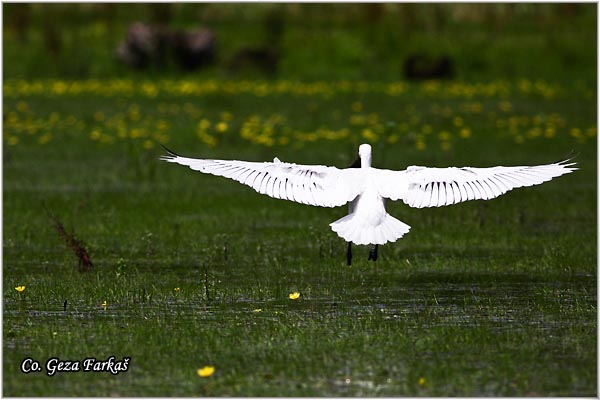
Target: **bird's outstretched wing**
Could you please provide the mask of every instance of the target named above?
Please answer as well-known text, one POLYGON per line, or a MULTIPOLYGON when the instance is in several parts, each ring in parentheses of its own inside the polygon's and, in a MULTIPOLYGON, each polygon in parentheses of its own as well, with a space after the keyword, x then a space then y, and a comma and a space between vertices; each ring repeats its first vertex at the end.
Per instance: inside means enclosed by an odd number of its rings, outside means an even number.
POLYGON ((515 188, 537 185, 577 169, 567 160, 561 162, 545 165, 534 166, 475 168, 470 167, 458 168, 453 167, 445 168, 430 168, 418 166, 411 166, 402 171, 378 170, 377 179, 378 190, 381 196, 393 200, 402 200, 411 207, 436 207, 454 204, 468 200, 485 199, 491 199, 501 195, 515 188))
POLYGON ((326 207, 334 207, 343 205, 354 199, 361 192, 360 169, 340 169, 333 167, 314 165, 300 165, 283 162, 276 158, 271 162, 253 162, 230 160, 196 159, 179 156, 168 150, 170 155, 162 156, 161 160, 188 166, 194 170, 232 179, 249 186, 258 192, 274 198, 289 200, 304 204, 326 207))

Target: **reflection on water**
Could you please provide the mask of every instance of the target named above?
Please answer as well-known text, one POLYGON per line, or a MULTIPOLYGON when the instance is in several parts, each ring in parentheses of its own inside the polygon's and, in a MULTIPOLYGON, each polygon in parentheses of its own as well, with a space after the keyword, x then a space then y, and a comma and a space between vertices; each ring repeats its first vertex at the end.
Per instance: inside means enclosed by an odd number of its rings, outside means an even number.
MULTIPOLYGON (((135 304, 128 303, 110 303, 106 310, 99 304, 92 305, 81 302, 71 301, 66 309, 58 302, 55 309, 38 309, 34 303, 25 303, 5 298, 4 315, 6 319, 26 317, 40 323, 50 320, 55 322, 76 320, 174 318, 181 322, 188 320, 225 323, 229 320, 284 321, 290 320, 299 325, 311 325, 321 321, 325 323, 341 318, 351 318, 357 321, 396 321, 408 327, 412 325, 419 328, 442 326, 458 326, 471 327, 483 324, 498 330, 523 328, 530 326, 546 329, 569 324, 568 317, 583 312, 589 312, 596 305, 596 292, 582 290, 582 285, 557 282, 507 282, 496 284, 422 282, 418 284, 413 282, 396 287, 366 288, 362 294, 353 291, 352 298, 347 300, 328 297, 312 297, 304 294, 300 300, 292 302, 279 299, 269 299, 257 301, 243 298, 237 300, 189 301, 179 298, 135 304)), ((591 277, 580 277, 587 280, 595 279, 591 277)))

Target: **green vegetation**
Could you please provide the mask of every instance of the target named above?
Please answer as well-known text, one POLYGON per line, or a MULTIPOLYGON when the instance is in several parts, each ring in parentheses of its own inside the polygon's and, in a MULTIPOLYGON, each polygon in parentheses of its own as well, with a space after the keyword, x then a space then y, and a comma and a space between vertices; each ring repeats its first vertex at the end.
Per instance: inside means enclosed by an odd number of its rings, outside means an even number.
MULTIPOLYGON (((322 76, 306 65, 306 75, 271 79, 224 79, 216 69, 182 77, 125 73, 115 79, 113 63, 98 63, 98 73, 87 71, 82 80, 27 61, 42 57, 32 32, 33 49, 18 56, 10 35, 5 40, 3 155, 3 395, 10 396, 597 396, 597 232, 596 221, 597 183, 595 65, 577 64, 578 76, 559 68, 562 50, 540 64, 541 75, 532 74, 515 40, 515 77, 489 70, 480 79, 463 75, 456 81, 411 83, 344 70, 339 77, 322 76), (390 213, 413 227, 410 233, 396 243, 381 247, 378 263, 367 262, 367 247, 356 247, 353 266, 345 266, 345 243, 327 227, 347 210, 314 208, 265 197, 240 184, 158 161, 162 144, 190 157, 293 161, 299 163, 348 166, 362 141, 373 145, 375 166, 400 170, 409 165, 474 166, 537 164, 557 161, 574 154, 581 170, 539 186, 517 190, 492 201, 467 202, 449 207, 416 210, 401 203, 388 204, 390 213), (51 356, 64 360, 105 359, 131 357, 128 371, 117 374, 73 372, 46 376, 45 363, 51 356), (77 257, 59 236, 45 209, 57 215, 66 229, 84 242, 94 264, 92 272, 79 273, 77 257), (44 372, 23 374, 19 367, 27 356, 41 362, 44 372)), ((338 38, 351 29, 343 20, 354 15, 350 11, 330 21, 338 38)), ((509 32, 515 37, 529 29, 536 38, 536 25, 517 18, 509 32)), ((290 31, 326 23, 314 15, 302 26, 289 11, 290 31)), ((594 34, 579 25, 563 32, 565 40, 594 34)), ((223 4, 216 15, 233 21, 241 9, 223 4)), ((588 40, 569 49, 585 61, 588 40)), ((549 6, 537 22, 543 26, 556 15, 549 6)), ((487 60, 506 58, 492 45, 487 60)), ((590 16, 581 11, 572 18, 584 23, 590 16)), ((184 27, 190 22, 177 13, 173 18, 184 27)), ((533 41, 522 44, 546 55, 533 41)), ((456 61, 468 66, 469 54, 456 61)))

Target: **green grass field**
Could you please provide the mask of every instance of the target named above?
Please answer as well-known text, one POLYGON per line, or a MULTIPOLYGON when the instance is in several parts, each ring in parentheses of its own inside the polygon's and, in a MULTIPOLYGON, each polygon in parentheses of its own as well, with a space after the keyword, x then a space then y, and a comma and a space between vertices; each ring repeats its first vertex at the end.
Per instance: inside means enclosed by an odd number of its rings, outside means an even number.
POLYGON ((406 5, 232 5, 228 4, 120 5, 6 5, 3 9, 3 396, 597 396, 597 221, 596 4, 406 5), (347 213, 346 208, 323 209, 267 198, 240 184, 159 161, 163 145, 189 157, 270 161, 276 156, 285 161, 346 167, 354 160, 360 142, 373 145, 375 167, 532 165, 554 162, 574 155, 580 170, 539 186, 515 190, 497 199, 418 211, 398 202, 387 205, 391 214, 412 226, 409 235, 381 248, 378 263, 367 262, 368 247, 355 247, 353 266, 345 265, 346 244, 327 225, 347 213), (185 29, 212 28, 218 36, 218 61, 208 69, 185 74, 175 69, 132 71, 115 62, 113 52, 132 20, 154 21, 185 29), (268 81, 257 71, 227 72, 226 63, 242 46, 269 45, 272 18, 281 18, 279 69, 268 81), (422 50, 431 55, 448 55, 455 62, 455 81, 402 82, 402 61, 422 50), (106 360, 130 360, 125 372, 57 372, 51 377, 45 362, 55 357, 63 361, 106 360), (56 215, 67 230, 84 242, 94 264, 92 272, 78 273, 78 259, 58 233, 47 211, 56 215), (35 359, 42 370, 24 374, 35 359))
POLYGON ((185 80, 107 80, 9 80, 4 83, 3 219, 3 382, 4 396, 597 396, 596 108, 594 86, 525 80, 410 84, 406 83, 185 80), (348 166, 362 141, 373 144, 375 167, 402 169, 409 165, 446 166, 522 165, 554 162, 575 154, 580 170, 543 185, 516 190, 490 202, 478 201, 435 209, 412 209, 400 203, 389 204, 390 213, 412 226, 411 232, 396 243, 382 246, 378 263, 367 262, 367 247, 356 248, 353 266, 345 265, 345 243, 327 227, 347 209, 320 209, 267 198, 240 184, 158 161, 162 143, 185 156, 263 161, 279 156, 283 161, 348 166), (129 369, 115 376, 108 373, 63 372, 47 377, 45 364, 52 356, 64 360, 105 359, 130 357, 129 369), (95 267, 90 273, 77 272, 77 259, 57 233, 43 207, 56 214, 68 230, 85 243, 95 267), (19 368, 26 357, 41 362, 42 372, 25 374, 19 368), (203 366, 214 366, 214 374, 203 378, 196 373, 203 366))

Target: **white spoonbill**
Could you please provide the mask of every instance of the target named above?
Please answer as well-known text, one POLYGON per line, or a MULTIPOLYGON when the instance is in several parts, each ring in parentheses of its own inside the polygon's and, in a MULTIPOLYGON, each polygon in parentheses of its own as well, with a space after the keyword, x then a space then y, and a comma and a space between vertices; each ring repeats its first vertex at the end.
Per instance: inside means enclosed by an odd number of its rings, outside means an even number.
POLYGON ((371 166, 372 157, 370 144, 361 144, 359 148, 360 168, 339 169, 331 166, 303 165, 283 162, 276 158, 271 162, 253 162, 230 160, 197 159, 182 157, 165 148, 170 154, 161 157, 162 160, 188 166, 194 170, 232 179, 249 186, 258 192, 272 197, 316 206, 333 207, 349 204, 349 214, 330 224, 332 230, 348 242, 347 261, 350 266, 352 257, 351 244, 364 245, 374 245, 368 259, 376 262, 378 245, 396 241, 410 230, 410 226, 387 214, 385 206, 387 200, 400 200, 412 207, 436 207, 454 204, 465 201, 481 199, 489 200, 516 188, 540 184, 577 169, 569 160, 546 165, 530 166, 476 168, 468 167, 431 168, 419 166, 409 166, 406 170, 398 171, 375 168, 371 166))

